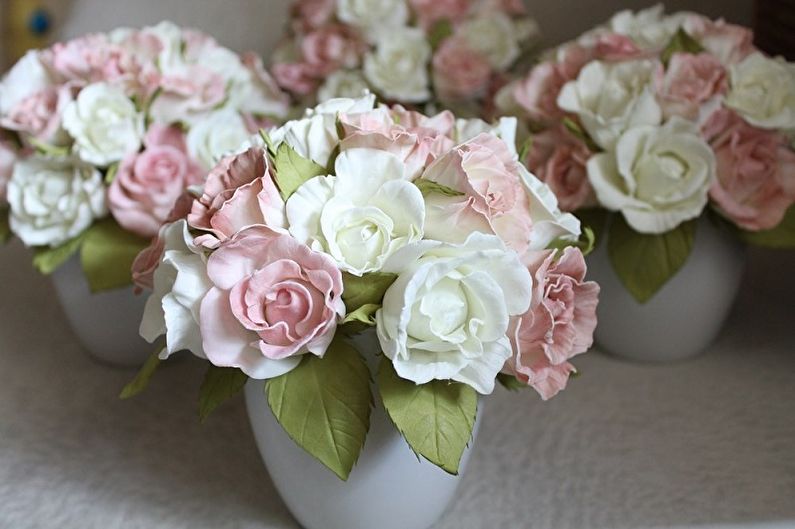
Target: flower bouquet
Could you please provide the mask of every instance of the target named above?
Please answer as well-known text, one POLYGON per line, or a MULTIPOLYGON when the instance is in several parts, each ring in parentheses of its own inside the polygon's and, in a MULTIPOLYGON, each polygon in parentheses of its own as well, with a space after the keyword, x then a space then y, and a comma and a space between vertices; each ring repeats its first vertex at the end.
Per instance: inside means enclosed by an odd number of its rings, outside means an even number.
POLYGON ((597 341, 612 351, 637 358, 659 359, 688 356, 702 349, 715 337, 732 303, 741 276, 743 256, 739 242, 777 246, 795 246, 795 157, 791 135, 795 128, 795 65, 755 50, 751 30, 691 13, 664 14, 661 5, 638 12, 622 11, 605 24, 549 53, 525 78, 504 91, 502 100, 513 100, 515 110, 525 116, 530 133, 527 166, 557 194, 563 210, 579 212, 607 242, 594 253, 594 270, 604 290, 597 341))
POLYGON ((340 0, 296 0, 293 5, 288 35, 273 57, 272 71, 279 84, 292 95, 302 108, 333 97, 356 97, 366 88, 387 100, 406 105, 440 105, 468 115, 482 115, 490 106, 492 95, 508 80, 507 75, 523 59, 538 37, 538 28, 519 0, 340 0))
POLYGON ((474 435, 479 395, 491 394, 497 380, 514 389, 530 385, 546 400, 564 388, 574 369, 569 359, 591 347, 599 287, 586 279, 578 219, 559 210, 554 194, 519 162, 511 139, 516 120, 504 119, 496 129, 479 120, 457 121, 447 110, 431 118, 398 106, 375 106, 375 96, 330 100, 220 161, 181 218, 162 227, 159 239, 137 260, 138 278, 150 276, 153 287, 140 328, 146 340, 166 339, 121 396, 128 397, 143 389, 160 361, 183 349, 209 362, 199 401, 201 418, 245 386, 250 418, 265 462, 286 503, 306 528, 428 527, 451 500, 466 447, 474 435))
POLYGON ((0 177, 9 208, 1 223, 6 236, 9 230, 35 251, 34 264, 44 274, 54 273, 56 289, 76 332, 91 352, 111 362, 141 364, 144 359, 133 323, 144 306, 121 287, 131 286, 130 266, 133 259, 166 220, 176 199, 191 185, 199 185, 218 156, 238 146, 249 134, 287 111, 287 101, 254 55, 240 57, 201 33, 164 23, 139 30, 121 29, 105 34, 93 34, 26 54, 0 82, 0 177))

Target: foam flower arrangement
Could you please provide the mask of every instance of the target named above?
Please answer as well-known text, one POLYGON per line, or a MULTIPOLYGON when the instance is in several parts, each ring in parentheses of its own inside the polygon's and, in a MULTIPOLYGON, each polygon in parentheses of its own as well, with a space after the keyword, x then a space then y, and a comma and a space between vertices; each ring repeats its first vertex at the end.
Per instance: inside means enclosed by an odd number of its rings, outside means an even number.
POLYGON ((526 15, 522 1, 516 0, 296 0, 293 5, 289 34, 274 55, 272 69, 274 76, 281 86, 292 94, 301 108, 334 97, 357 97, 365 87, 391 102, 418 107, 431 103, 473 115, 481 115, 489 105, 493 93, 507 81, 506 75, 527 52, 538 36, 537 24, 526 15))
POLYGON ((42 50, 28 52, 0 82, 0 198, 7 200, 8 213, 2 213, 4 234, 9 229, 27 245, 36 248, 34 263, 43 273, 50 273, 78 250, 89 283, 94 291, 130 284, 129 263, 168 217, 174 203, 188 186, 200 184, 218 156, 235 148, 259 127, 286 114, 288 101, 254 55, 239 56, 200 32, 165 23, 139 30, 121 29, 105 34, 92 34, 42 50))
MULTIPOLYGON (((502 93, 526 116, 531 133, 527 166, 555 191, 564 210, 571 211, 594 207, 620 213, 612 218, 607 236, 608 254, 619 277, 638 301, 647 301, 687 261, 693 242, 698 218, 713 210, 739 230, 738 235, 749 242, 779 246, 795 245, 795 153, 789 136, 795 129, 795 64, 767 56, 754 48, 751 30, 691 13, 664 14, 662 5, 638 12, 622 11, 607 23, 554 51, 525 77, 502 93)), ((599 226, 604 226, 604 216, 588 212, 599 226)))
POLYGON ((160 361, 184 349, 210 363, 199 401, 202 418, 251 379, 260 380, 276 418, 292 438, 344 480, 350 472, 365 441, 373 397, 366 357, 378 365, 375 388, 393 422, 416 452, 447 471, 455 474, 474 423, 478 396, 492 393, 496 379, 511 387, 531 386, 546 400, 562 389, 575 369, 569 360, 591 346, 599 286, 585 279, 586 266, 578 244, 580 221, 560 211, 552 192, 520 163, 510 138, 516 120, 504 119, 496 129, 481 121, 456 121, 449 111, 430 117, 395 106, 375 106, 375 97, 330 100, 233 155, 224 158, 211 172, 201 194, 195 195, 184 217, 162 227, 159 238, 136 260, 136 277, 153 288, 141 325, 142 336, 153 342, 165 334, 165 346, 154 355, 122 396, 140 392, 160 361), (358 350, 345 338, 362 332, 376 336, 380 351, 358 350), (443 436, 434 430, 439 423, 450 427, 443 436))

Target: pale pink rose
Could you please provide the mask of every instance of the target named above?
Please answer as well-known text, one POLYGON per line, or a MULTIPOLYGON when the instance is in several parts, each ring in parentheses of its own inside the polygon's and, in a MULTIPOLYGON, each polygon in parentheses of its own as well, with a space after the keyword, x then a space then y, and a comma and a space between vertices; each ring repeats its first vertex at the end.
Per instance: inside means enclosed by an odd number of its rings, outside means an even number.
POLYGON ((316 77, 324 77, 330 73, 341 68, 354 68, 359 62, 359 57, 364 52, 362 44, 351 30, 341 25, 328 25, 312 32, 305 36, 301 42, 301 49, 304 60, 312 69, 316 77))
POLYGON ((753 32, 748 28, 727 23, 722 19, 714 21, 699 15, 692 15, 685 20, 684 29, 693 37, 710 53, 714 55, 724 64, 728 65, 738 63, 756 51, 753 42, 753 32))
POLYGON ((529 268, 535 281, 533 299, 530 309, 524 315, 512 319, 509 330, 514 355, 506 362, 504 372, 515 375, 518 380, 531 386, 546 400, 565 388, 570 374, 576 370, 569 362, 572 357, 585 352, 591 347, 597 322, 596 311, 600 289, 597 283, 585 280, 587 267, 580 249, 569 247, 561 251, 543 251, 529 268))
POLYGON ((795 153, 790 147, 787 138, 777 132, 756 128, 728 109, 721 109, 713 114, 704 126, 704 133, 715 152, 717 163, 717 178, 711 186, 710 195, 724 214, 739 226, 747 230, 756 231, 774 228, 781 222, 787 209, 795 200, 795 153))
POLYGON ((289 235, 264 226, 254 226, 241 231, 210 255, 207 265, 207 272, 213 286, 202 300, 199 317, 204 350, 209 361, 219 367, 237 367, 253 378, 269 378, 290 370, 298 362, 283 362, 290 358, 309 353, 322 357, 333 339, 338 322, 346 312, 341 296, 343 288, 341 273, 331 258, 300 243, 289 235))
POLYGON ((6 190, 8 182, 12 175, 14 167, 18 157, 17 149, 9 142, 0 140, 0 205, 5 204, 6 202, 6 190))
POLYGON ((717 97, 724 95, 728 89, 727 73, 725 68, 717 58, 707 53, 694 54, 682 53, 677 53, 672 56, 658 91, 658 96, 666 117, 677 115, 694 121, 699 118, 700 111, 705 103, 717 97))
POLYGON ((453 22, 457 22, 463 19, 469 11, 472 4, 471 0, 409 0, 409 4, 417 18, 419 25, 426 29, 432 28, 434 24, 442 20, 447 20, 453 22))
POLYGON ((557 104, 558 96, 564 84, 570 80, 561 70, 555 62, 543 62, 533 68, 527 76, 515 85, 514 92, 514 99, 529 115, 531 119, 543 123, 550 123, 558 121, 564 117, 565 113, 557 104))
POLYGON ((559 207, 564 211, 574 211, 580 208, 595 205, 595 198, 593 190, 589 182, 586 165, 592 154, 584 143, 560 127, 547 130, 533 135, 527 161, 528 169, 541 180, 547 183, 558 199, 559 207))
POLYGON ((272 74, 281 88, 298 95, 303 96, 310 94, 316 89, 319 83, 316 74, 316 68, 309 64, 295 62, 291 63, 277 63, 272 66, 272 74))
POLYGON ((470 99, 484 95, 492 73, 491 65, 486 57, 468 47, 463 38, 454 38, 446 39, 436 51, 432 61, 434 85, 439 96, 444 99, 470 99))
MULTIPOLYGON (((263 65, 262 58, 255 53, 251 52, 246 52, 241 57, 241 62, 250 72, 254 81, 254 85, 260 93, 266 96, 269 105, 274 107, 268 113, 274 115, 285 115, 289 109, 289 98, 285 93, 280 90, 278 84, 263 65)), ((253 128, 249 127, 249 130, 257 131, 263 128, 269 128, 278 124, 266 121, 257 124, 253 128)))
POLYGON ((155 114, 169 122, 183 119, 195 114, 202 114, 211 111, 225 100, 227 84, 221 75, 207 68, 197 65, 188 66, 184 73, 164 76, 160 79, 160 85, 161 93, 154 101, 155 114))
POLYGON ((458 217, 475 231, 484 231, 496 234, 521 256, 531 244, 532 224, 530 213, 530 199, 522 181, 519 164, 504 142, 493 135, 484 133, 454 148, 431 164, 421 177, 463 193, 460 197, 451 197, 446 206, 448 215, 458 217))
POLYGON ((67 104, 73 99, 72 95, 73 87, 68 84, 58 87, 53 86, 30 95, 19 102, 0 121, 0 126, 10 130, 30 135, 37 139, 46 143, 55 142, 61 130, 62 115, 67 104))
POLYGON ((268 161, 263 148, 253 147, 244 152, 223 158, 207 177, 202 196, 195 200, 187 217, 190 227, 208 232, 196 238, 195 243, 213 249, 243 228, 253 225, 267 225, 282 228, 285 224, 284 203, 271 177, 268 161))
POLYGON ((446 130, 454 124, 447 121, 453 117, 448 113, 443 113, 433 118, 429 118, 407 111, 401 107, 391 110, 386 107, 381 107, 372 112, 350 115, 340 114, 339 121, 344 133, 340 146, 341 150, 356 148, 368 148, 382 150, 394 154, 406 163, 409 179, 417 178, 428 164, 453 147, 453 141, 439 130, 446 130), (405 117, 406 121, 394 118, 401 115, 405 117))
MULTIPOLYGON (((150 245, 138 254, 133 262, 131 269, 132 279, 135 286, 135 293, 138 294, 145 289, 153 290, 154 274, 163 256, 165 242, 161 236, 161 231, 158 235, 152 238, 150 245)), ((185 217, 190 211, 193 200, 193 197, 185 191, 177 200, 164 222, 164 224, 169 224, 185 217)))
POLYGON ((124 158, 120 164, 116 175, 108 191, 108 203, 110 212, 123 228, 144 237, 151 237, 157 234, 162 224, 166 221, 176 201, 188 186, 201 183, 203 175, 201 168, 189 157, 181 131, 175 127, 166 127, 155 125, 150 130, 145 139, 145 148, 141 153, 131 154, 124 158))
POLYGON ((604 34, 597 37, 593 50, 595 59, 606 61, 621 61, 641 58, 649 54, 639 48, 631 38, 625 35, 613 34, 604 34))
POLYGON ((399 124, 409 130, 418 132, 425 131, 424 134, 429 135, 439 135, 451 137, 455 128, 456 119, 452 112, 448 111, 443 111, 433 116, 428 116, 416 111, 407 109, 400 105, 394 105, 390 107, 390 113, 394 122, 399 124))
POLYGON ((336 0, 297 0, 292 7, 292 16, 297 19, 298 24, 296 30, 300 32, 308 31, 312 29, 316 29, 324 25, 331 20, 336 8, 336 0))
POLYGON ((55 71, 66 80, 90 83, 102 81, 101 73, 105 65, 105 52, 112 45, 105 34, 90 34, 62 43, 57 43, 52 46, 52 64, 55 71))

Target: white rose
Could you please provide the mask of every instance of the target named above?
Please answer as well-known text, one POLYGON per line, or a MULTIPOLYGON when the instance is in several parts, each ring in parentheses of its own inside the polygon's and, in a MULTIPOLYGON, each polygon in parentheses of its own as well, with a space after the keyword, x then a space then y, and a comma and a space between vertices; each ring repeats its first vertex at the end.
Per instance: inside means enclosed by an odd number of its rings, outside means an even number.
POLYGON ((730 68, 730 89, 725 101, 726 105, 734 109, 751 124, 765 129, 795 129, 795 64, 786 62, 783 58, 769 58, 760 53, 754 53, 730 68))
POLYGON ((202 248, 195 245, 185 219, 161 227, 160 236, 164 243, 164 252, 160 262, 154 273, 154 289, 147 301, 140 327, 140 335, 152 344, 160 335, 166 334, 166 346, 160 354, 160 359, 165 359, 176 352, 186 350, 201 358, 205 358, 198 321, 201 301, 212 286, 206 272, 206 257, 202 248))
POLYGON ((401 28, 388 31, 379 39, 375 51, 369 53, 365 56, 363 69, 365 77, 377 91, 387 98, 408 102, 423 102, 430 98, 428 67, 432 51, 422 31, 417 28, 401 28))
POLYGON ((105 190, 101 173, 92 166, 76 161, 36 156, 17 162, 7 190, 7 197, 10 207, 10 228, 28 246, 48 246, 55 247, 77 236, 89 227, 95 219, 106 215, 105 190))
POLYGON ((716 164, 713 150, 700 136, 697 127, 691 122, 675 117, 661 127, 643 126, 631 129, 621 136, 614 151, 597 154, 589 160, 587 166, 589 179, 601 205, 611 210, 621 211, 629 225, 638 232, 654 234, 664 233, 673 229, 682 222, 699 217, 707 203, 709 188, 716 175, 716 164))
POLYGON ((424 241, 408 246, 394 254, 384 266, 384 271, 400 274, 384 295, 383 307, 376 313, 377 334, 384 354, 392 361, 398 376, 420 384, 435 380, 453 380, 470 385, 482 395, 493 392, 495 378, 511 354, 511 344, 506 335, 510 317, 522 314, 529 309, 533 282, 530 274, 517 255, 494 236, 474 232, 462 245, 448 244, 432 241, 424 241))
POLYGON ((4 115, 11 111, 15 106, 28 97, 49 88, 54 84, 48 71, 42 62, 38 51, 32 50, 26 53, 11 69, 4 77, 0 85, 0 115, 4 115))
POLYGON ((506 70, 516 61, 520 53, 519 41, 525 31, 520 32, 516 25, 505 13, 498 11, 471 18, 461 26, 460 33, 465 39, 469 47, 485 56, 493 67, 498 70, 506 70))
POLYGON ((664 48, 684 22, 689 13, 684 12, 676 13, 668 16, 664 15, 664 7, 661 3, 649 8, 634 12, 630 10, 624 10, 616 13, 607 24, 611 32, 631 38, 641 49, 651 49, 655 50, 664 48))
POLYGON ((353 70, 338 70, 328 76, 318 91, 318 101, 324 101, 334 98, 346 97, 347 98, 359 96, 368 89, 368 84, 361 72, 353 70))
POLYGON ((359 28, 372 39, 377 38, 383 29, 402 26, 408 22, 409 12, 406 0, 337 0, 337 16, 341 21, 359 28))
POLYGON ((299 241, 332 256, 342 269, 358 276, 381 268, 386 258, 400 248, 411 242, 421 239, 423 235, 425 209, 422 194, 416 186, 408 181, 405 163, 391 153, 373 149, 354 148, 342 151, 335 163, 335 176, 321 176, 311 179, 298 188, 287 202, 286 207, 290 233, 299 241))
POLYGON ((455 141, 460 144, 470 140, 482 133, 488 133, 504 141, 512 154, 518 157, 516 149, 516 140, 518 121, 516 117, 502 117, 495 124, 490 124, 478 118, 466 119, 457 119, 455 125, 455 141))
POLYGON ((577 114, 584 127, 598 145, 606 149, 611 148, 622 133, 631 127, 642 125, 658 125, 662 118, 662 111, 655 97, 654 85, 662 74, 662 67, 659 62, 650 60, 634 60, 615 63, 593 61, 584 67, 576 80, 566 83, 560 93, 557 103, 564 110, 577 114))
POLYGON ((85 162, 104 167, 121 160, 125 155, 139 150, 145 130, 143 114, 138 112, 134 103, 124 93, 121 89, 105 83, 97 83, 88 86, 80 92, 75 100, 68 104, 64 111, 63 128, 75 139, 74 149, 77 155, 85 162))
POLYGON ((188 151, 192 158, 198 161, 205 170, 211 170, 222 156, 235 151, 250 138, 249 132, 243 119, 238 112, 228 108, 213 113, 199 120, 190 128, 186 139, 188 151))
POLYGON ((337 130, 337 117, 339 113, 355 114, 370 111, 375 107, 375 95, 367 94, 357 99, 341 98, 328 100, 307 111, 306 118, 290 121, 281 127, 270 131, 271 138, 277 145, 284 142, 291 146, 299 155, 312 160, 322 166, 327 166, 332 152, 340 141, 337 130))

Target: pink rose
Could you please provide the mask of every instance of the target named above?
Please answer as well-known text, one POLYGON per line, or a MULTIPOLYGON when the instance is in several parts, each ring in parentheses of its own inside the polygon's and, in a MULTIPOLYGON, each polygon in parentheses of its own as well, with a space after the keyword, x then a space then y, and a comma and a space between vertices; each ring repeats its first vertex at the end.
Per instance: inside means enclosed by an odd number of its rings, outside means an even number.
POLYGON ((795 200, 795 154, 790 147, 786 137, 776 132, 753 127, 731 110, 721 109, 713 114, 704 126, 704 133, 715 152, 717 163, 717 178, 710 190, 710 196, 727 217, 744 229, 755 231, 774 228, 781 222, 787 209, 795 200))
POLYGON ((305 36, 301 43, 302 54, 305 62, 311 66, 313 72, 316 77, 323 77, 340 68, 354 68, 359 62, 359 56, 363 52, 362 45, 351 31, 342 25, 329 25, 314 31, 305 36))
POLYGON ((72 85, 64 85, 59 87, 51 87, 30 95, 19 102, 0 120, 0 126, 18 132, 28 134, 45 143, 56 142, 58 135, 61 131, 61 120, 65 107, 72 99, 72 85))
POLYGON ((144 237, 151 237, 157 234, 160 227, 167 218, 178 198, 189 185, 201 183, 203 175, 201 168, 188 157, 183 135, 178 128, 155 125, 151 127, 144 141, 145 145, 143 152, 129 155, 122 160, 115 178, 108 191, 108 205, 112 214, 122 227, 144 237))
POLYGON ((594 59, 606 61, 619 61, 642 58, 648 53, 640 49, 631 38, 625 35, 613 34, 604 34, 598 36, 593 49, 594 59))
POLYGON ((427 165, 443 153, 453 147, 453 141, 441 130, 449 131, 454 126, 454 119, 449 112, 444 112, 432 118, 428 118, 419 114, 407 111, 401 107, 396 107, 394 111, 386 107, 380 107, 374 111, 351 115, 342 114, 338 117, 344 133, 340 146, 342 150, 354 148, 369 148, 391 152, 407 164, 407 173, 410 179, 417 178, 427 165))
POLYGON ((243 230, 224 243, 208 258, 207 273, 213 285, 201 303, 200 324, 204 350, 208 359, 215 365, 223 367, 237 367, 253 378, 262 379, 278 376, 290 370, 300 362, 301 355, 309 353, 322 357, 333 339, 338 321, 346 312, 341 296, 343 288, 341 273, 331 258, 300 243, 287 234, 278 232, 264 226, 255 226, 243 230))
MULTIPOLYGON (((161 237, 162 230, 153 238, 150 245, 139 253, 134 260, 131 269, 136 295, 145 289, 153 290, 154 273, 162 259, 165 245, 165 240, 161 237)), ((163 224, 169 224, 183 218, 189 213, 193 200, 189 193, 185 192, 178 198, 163 224)))
POLYGON ((290 63, 277 63, 272 66, 272 71, 273 75, 280 87, 297 95, 304 96, 312 93, 318 87, 318 80, 316 76, 316 70, 313 66, 306 63, 301 63, 294 62, 290 63))
POLYGON ((11 143, 4 141, 0 141, 0 206, 6 202, 6 191, 7 185, 13 173, 14 166, 18 158, 17 150, 11 143))
POLYGON ((333 16, 336 6, 336 0, 299 0, 292 5, 292 16, 298 19, 298 24, 297 31, 302 32, 318 28, 327 23, 333 16))
POLYGON ((516 84, 514 91, 514 98, 521 107, 529 113, 531 119, 543 123, 549 123, 558 121, 564 117, 565 113, 557 104, 557 98, 564 84, 570 80, 561 70, 555 62, 543 62, 532 69, 528 76, 516 84))
POLYGON ((728 89, 727 74, 726 70, 719 60, 711 54, 705 53, 698 54, 676 53, 671 59, 660 87, 658 95, 666 116, 677 115, 692 120, 697 120, 701 109, 705 103, 718 96, 725 94, 728 89))
POLYGON ((583 142, 569 134, 563 128, 553 128, 533 135, 527 165, 531 172, 541 180, 547 183, 558 199, 560 208, 564 211, 574 211, 582 207, 595 204, 594 192, 589 182, 586 164, 592 154, 583 142))
POLYGON ((55 71, 66 80, 77 81, 88 83, 97 82, 102 80, 101 72, 105 66, 105 52, 111 45, 106 35, 100 34, 90 34, 62 43, 57 43, 52 46, 53 57, 52 64, 55 71))
POLYGON ((740 26, 727 23, 722 19, 714 21, 699 15, 692 15, 685 20, 684 27, 685 31, 697 40, 709 53, 714 55, 724 64, 728 65, 738 63, 756 51, 753 42, 753 33, 750 29, 740 26))
POLYGON ((271 177, 268 161, 262 148, 253 147, 242 153, 225 157, 219 163, 210 173, 205 184, 202 196, 195 200, 187 217, 188 223, 193 228, 209 232, 196 238, 195 243, 213 249, 245 227, 254 225, 285 226, 284 203, 271 177))
MULTIPOLYGON (((521 256, 531 244, 532 224, 530 213, 530 199, 522 181, 519 164, 504 142, 493 135, 484 133, 452 149, 449 153, 437 159, 421 176, 464 194, 446 199, 441 216, 458 219, 460 232, 477 231, 496 234, 521 256)), ((446 239, 447 235, 428 233, 430 223, 426 223, 426 237, 446 239)))
POLYGON ((471 0, 409 0, 409 4, 416 15, 420 26, 426 29, 432 28, 434 24, 442 20, 448 20, 452 22, 457 22, 464 18, 468 12, 472 3, 471 0))
POLYGON ((467 99, 482 96, 485 92, 489 82, 492 71, 490 63, 486 57, 468 47, 463 39, 455 38, 445 40, 435 53, 432 61, 434 85, 439 96, 444 99, 467 99))
POLYGON ((565 388, 570 374, 576 370, 569 362, 571 358, 588 350, 593 342, 593 335, 597 322, 596 311, 600 289, 597 283, 585 280, 587 267, 580 249, 568 247, 560 255, 555 251, 541 251, 536 263, 530 265, 530 269, 535 281, 533 299, 530 309, 523 315, 512 319, 509 331, 514 354, 505 365, 504 371, 515 376, 521 381, 531 386, 546 400, 565 388))
POLYGON ((193 115, 209 112, 223 102, 227 94, 226 90, 227 84, 223 77, 219 74, 199 65, 186 66, 185 72, 178 75, 168 75, 161 78, 159 87, 161 92, 152 104, 152 112, 158 120, 165 122, 172 122, 179 121, 193 115))

